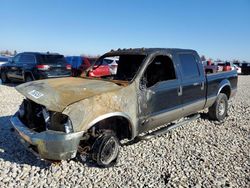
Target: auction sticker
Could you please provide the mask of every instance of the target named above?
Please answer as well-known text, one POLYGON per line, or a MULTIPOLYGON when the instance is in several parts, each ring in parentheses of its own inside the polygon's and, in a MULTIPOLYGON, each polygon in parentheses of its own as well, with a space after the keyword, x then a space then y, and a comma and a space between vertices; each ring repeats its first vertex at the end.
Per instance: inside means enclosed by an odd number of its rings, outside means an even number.
POLYGON ((33 90, 28 93, 28 94, 37 99, 43 96, 45 94, 38 92, 40 91, 33 90))

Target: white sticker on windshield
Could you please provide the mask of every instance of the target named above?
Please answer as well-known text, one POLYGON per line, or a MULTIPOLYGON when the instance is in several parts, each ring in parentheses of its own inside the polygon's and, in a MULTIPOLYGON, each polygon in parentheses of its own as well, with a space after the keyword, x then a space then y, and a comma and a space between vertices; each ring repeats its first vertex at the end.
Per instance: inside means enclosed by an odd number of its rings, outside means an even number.
POLYGON ((28 93, 28 94, 32 96, 37 99, 43 96, 45 94, 40 93, 39 91, 33 90, 28 93))

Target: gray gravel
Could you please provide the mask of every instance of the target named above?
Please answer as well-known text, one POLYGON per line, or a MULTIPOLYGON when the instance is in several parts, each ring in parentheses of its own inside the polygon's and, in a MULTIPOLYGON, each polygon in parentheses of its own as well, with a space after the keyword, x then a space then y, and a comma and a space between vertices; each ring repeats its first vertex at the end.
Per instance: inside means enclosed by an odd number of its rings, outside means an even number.
POLYGON ((23 147, 12 130, 9 121, 10 116, 14 114, 22 100, 22 96, 17 93, 12 85, 8 86, 0 85, 0 187, 178 187, 250 187, 250 145, 249 141, 250 135, 250 131, 249 127, 250 121, 250 76, 239 76, 238 91, 237 96, 234 98, 233 105, 225 122, 219 125, 206 119, 205 113, 202 113, 202 118, 195 121, 183 127, 176 129, 165 135, 160 137, 154 138, 148 141, 142 141, 136 144, 124 147, 121 149, 119 162, 115 167, 107 169, 103 169, 95 167, 89 163, 83 164, 75 160, 63 161, 61 163, 53 164, 39 160, 23 147))

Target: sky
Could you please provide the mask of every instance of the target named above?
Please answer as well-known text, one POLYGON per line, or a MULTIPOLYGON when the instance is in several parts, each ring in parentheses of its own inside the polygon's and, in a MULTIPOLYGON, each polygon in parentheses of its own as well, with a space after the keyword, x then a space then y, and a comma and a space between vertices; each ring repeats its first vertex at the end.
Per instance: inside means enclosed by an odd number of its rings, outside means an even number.
POLYGON ((250 0, 119 0, 19 0, 0 0, 0 50, 8 50, 20 52, 26 51, 57 52, 66 55, 77 55, 81 54, 96 55, 100 55, 112 49, 123 48, 148 47, 185 48, 197 50, 199 54, 215 59, 231 60, 236 59, 250 61, 250 0))

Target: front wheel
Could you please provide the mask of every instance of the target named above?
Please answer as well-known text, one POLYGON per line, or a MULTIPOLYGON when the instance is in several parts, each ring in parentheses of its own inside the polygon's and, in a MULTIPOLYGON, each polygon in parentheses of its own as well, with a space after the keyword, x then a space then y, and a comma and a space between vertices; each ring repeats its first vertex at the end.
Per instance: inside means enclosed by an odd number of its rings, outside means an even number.
POLYGON ((116 135, 111 131, 109 132, 105 132, 98 137, 95 141, 92 148, 92 159, 101 167, 110 167, 115 165, 117 161, 119 153, 120 142, 119 141, 116 135))
POLYGON ((212 120, 221 121, 224 119, 227 114, 228 106, 228 100, 227 96, 223 93, 220 93, 217 98, 215 102, 209 109, 208 116, 209 114, 209 116, 212 120))
POLYGON ((1 73, 1 77, 2 83, 8 83, 9 81, 6 75, 6 73, 2 72, 1 73))

